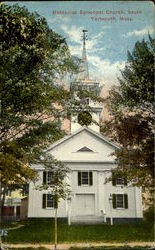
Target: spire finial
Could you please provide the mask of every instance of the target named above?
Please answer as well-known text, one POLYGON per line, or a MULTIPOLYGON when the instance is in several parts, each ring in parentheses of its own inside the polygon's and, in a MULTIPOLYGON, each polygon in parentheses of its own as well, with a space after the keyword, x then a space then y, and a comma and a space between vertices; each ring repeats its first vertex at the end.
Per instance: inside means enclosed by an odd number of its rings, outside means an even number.
POLYGON ((88 80, 89 78, 88 65, 86 53, 86 48, 85 44, 86 40, 88 40, 87 34, 88 30, 84 30, 86 29, 82 30, 83 33, 81 37, 82 37, 83 45, 82 55, 81 62, 79 66, 79 73, 77 77, 77 80, 88 80))
POLYGON ((83 34, 82 35, 83 46, 82 57, 80 68, 80 72, 81 71, 79 75, 78 79, 84 80, 88 80, 89 78, 88 65, 86 53, 86 49, 85 44, 87 39, 88 40, 87 34, 88 30, 84 30, 86 29, 82 30, 83 34))
POLYGON ((83 45, 85 45, 85 41, 89 39, 88 38, 87 34, 88 30, 82 30, 83 32, 82 41, 83 39, 83 45))

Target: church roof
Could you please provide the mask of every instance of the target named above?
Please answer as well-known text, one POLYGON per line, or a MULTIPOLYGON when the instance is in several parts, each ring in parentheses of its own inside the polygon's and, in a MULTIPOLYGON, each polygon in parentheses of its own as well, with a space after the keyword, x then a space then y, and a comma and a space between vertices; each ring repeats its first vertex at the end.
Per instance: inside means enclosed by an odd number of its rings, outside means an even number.
POLYGON ((108 144, 116 149, 119 149, 120 147, 117 143, 113 142, 112 142, 107 138, 104 136, 103 136, 99 133, 98 133, 91 129, 85 126, 83 126, 83 127, 79 129, 70 135, 68 135, 61 139, 56 142, 50 146, 47 150, 48 151, 52 150, 53 149, 58 146, 64 142, 65 142, 70 139, 77 135, 83 131, 86 131, 91 134, 103 141, 103 142, 108 144))

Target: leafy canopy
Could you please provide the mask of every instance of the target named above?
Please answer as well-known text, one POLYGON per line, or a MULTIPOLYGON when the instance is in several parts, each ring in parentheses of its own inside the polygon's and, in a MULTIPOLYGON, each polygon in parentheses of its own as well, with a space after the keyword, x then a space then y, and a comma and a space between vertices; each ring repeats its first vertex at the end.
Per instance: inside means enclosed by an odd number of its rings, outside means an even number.
POLYGON ((60 83, 61 78, 66 74, 70 74, 76 71, 76 66, 71 57, 68 47, 64 38, 49 28, 45 19, 36 13, 31 13, 24 7, 19 7, 18 5, 8 6, 3 3, 0 7, 0 13, 2 18, 0 35, 1 37, 1 72, 0 95, 1 106, 0 135, 0 161, 1 179, 4 185, 17 182, 19 183, 34 178, 35 174, 29 167, 29 164, 39 160, 42 154, 46 155, 44 150, 48 145, 63 136, 65 134, 61 130, 61 118, 65 115, 70 106, 71 94, 62 87, 60 83))
POLYGON ((106 121, 102 128, 103 133, 105 133, 120 144, 121 149, 115 153, 118 164, 118 169, 120 169, 127 174, 129 180, 134 180, 134 183, 141 186, 145 189, 152 190, 153 186, 154 172, 153 160, 154 124, 154 59, 155 44, 150 35, 148 41, 143 40, 136 43, 132 53, 128 52, 128 59, 124 70, 121 71, 122 76, 119 80, 120 85, 117 87, 113 87, 109 93, 109 96, 107 100, 109 111, 111 115, 109 121, 106 121))

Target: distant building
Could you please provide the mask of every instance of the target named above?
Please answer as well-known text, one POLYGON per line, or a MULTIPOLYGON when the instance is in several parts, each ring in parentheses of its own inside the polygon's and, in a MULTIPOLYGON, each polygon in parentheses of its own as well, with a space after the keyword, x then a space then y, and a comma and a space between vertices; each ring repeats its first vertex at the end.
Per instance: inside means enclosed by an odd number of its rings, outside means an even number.
POLYGON ((2 210, 3 220, 6 221, 16 220, 20 219, 20 215, 21 201, 24 196, 23 195, 20 189, 15 189, 17 190, 9 190, 7 191, 5 200, 4 205, 2 210))
MULTIPOLYGON (((113 169, 117 166, 112 153, 120 147, 116 144, 111 142, 106 138, 100 134, 99 124, 102 107, 99 103, 93 101, 88 97, 86 96, 80 99, 84 104, 83 110, 78 107, 74 107, 75 111, 71 117, 70 126, 70 134, 49 147, 48 152, 57 159, 65 163, 71 170, 68 176, 68 182, 71 187, 71 195, 70 199, 60 201, 58 209, 58 216, 64 218, 70 215, 71 223, 103 223, 107 222, 114 223, 131 223, 142 219, 142 200, 141 189, 133 186, 122 176, 118 176, 114 178, 110 182, 106 182, 106 179, 110 177, 113 169)), ((29 188, 28 217, 31 218, 43 218, 54 217, 54 205, 53 196, 46 190, 39 191, 35 189, 35 184, 31 182, 29 188)), ((71 83, 71 88, 75 90, 75 98, 78 98, 77 92, 78 90, 87 91, 91 91, 99 96, 100 88, 99 82, 89 79, 88 65, 85 44, 87 31, 83 30, 83 47, 82 58, 80 66, 80 71, 76 80, 71 83)), ((48 184, 51 180, 52 174, 44 169, 40 164, 31 166, 37 170, 40 178, 36 184, 41 186, 44 181, 48 184)))

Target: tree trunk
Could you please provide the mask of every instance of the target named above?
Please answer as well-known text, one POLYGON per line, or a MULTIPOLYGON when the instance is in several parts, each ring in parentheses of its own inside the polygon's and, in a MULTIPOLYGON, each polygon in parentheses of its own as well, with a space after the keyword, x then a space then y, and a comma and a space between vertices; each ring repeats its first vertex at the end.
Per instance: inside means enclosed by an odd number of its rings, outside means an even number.
POLYGON ((0 225, 2 221, 2 190, 1 177, 1 172, 0 175, 0 225))
POLYGON ((55 240, 54 249, 57 250, 57 208, 55 208, 55 240))

